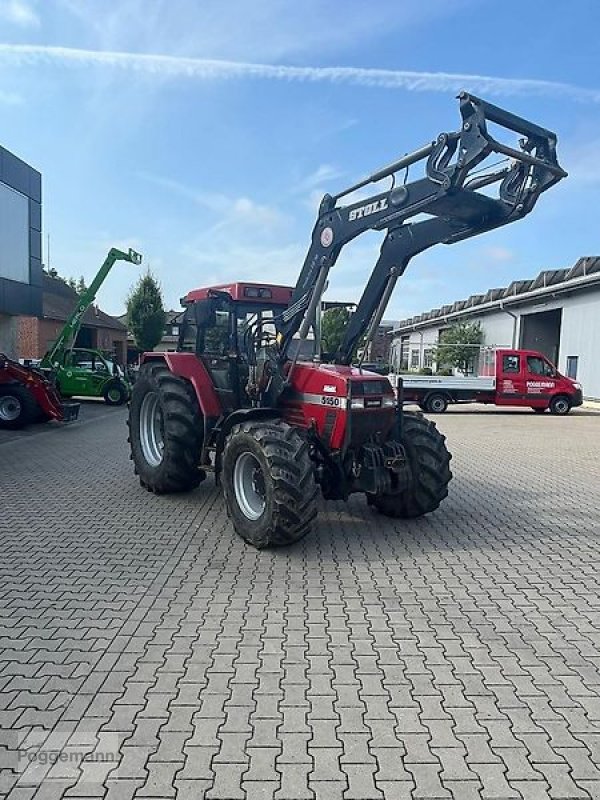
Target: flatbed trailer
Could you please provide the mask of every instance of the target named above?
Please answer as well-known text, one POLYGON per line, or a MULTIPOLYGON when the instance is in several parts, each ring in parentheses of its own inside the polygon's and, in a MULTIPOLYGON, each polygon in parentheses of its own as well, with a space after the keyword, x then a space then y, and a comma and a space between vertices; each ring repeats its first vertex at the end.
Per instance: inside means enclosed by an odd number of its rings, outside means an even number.
POLYGON ((425 411, 432 413, 444 413, 450 403, 476 403, 528 407, 540 414, 549 409, 553 414, 566 414, 574 407, 581 405, 583 401, 581 385, 569 378, 560 374, 556 367, 541 353, 532 350, 499 349, 487 352, 479 376, 447 375, 390 374, 389 378, 398 393, 401 385, 403 402, 416 403, 425 411))

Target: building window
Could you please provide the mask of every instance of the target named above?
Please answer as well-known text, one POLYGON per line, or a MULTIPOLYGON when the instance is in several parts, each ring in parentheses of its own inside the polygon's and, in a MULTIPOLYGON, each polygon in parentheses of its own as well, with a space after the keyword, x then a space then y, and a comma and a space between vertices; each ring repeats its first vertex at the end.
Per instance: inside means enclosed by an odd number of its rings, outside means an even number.
POLYGON ((576 381, 577 376, 578 366, 578 356, 568 356, 566 363, 566 376, 576 381))
POLYGON ((419 351, 413 349, 411 352, 411 369, 418 369, 419 367, 419 351))
POLYGON ((410 336, 402 336, 400 346, 400 369, 403 370, 408 369, 409 357, 409 350, 410 336))
POLYGON ((428 368, 433 368, 433 349, 429 348, 424 350, 423 359, 423 367, 428 368))
POLYGON ((177 325, 173 325, 172 328, 172 335, 174 336, 178 336, 179 334, 179 328, 177 325))

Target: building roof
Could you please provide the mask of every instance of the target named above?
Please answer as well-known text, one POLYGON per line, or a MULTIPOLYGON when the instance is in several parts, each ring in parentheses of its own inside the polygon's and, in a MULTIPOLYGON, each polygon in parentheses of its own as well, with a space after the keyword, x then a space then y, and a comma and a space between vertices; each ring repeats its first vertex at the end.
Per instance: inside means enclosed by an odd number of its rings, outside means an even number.
POLYGON ((535 279, 515 280, 506 287, 490 289, 484 294, 471 295, 468 299, 458 301, 400 321, 394 328, 395 334, 418 327, 427 327, 438 322, 446 322, 456 318, 492 312, 504 306, 527 302, 530 298, 582 290, 600 285, 600 256, 580 257, 573 267, 569 268, 541 271, 535 279))
MULTIPOLYGON (((44 318, 65 322, 73 311, 78 300, 78 294, 66 283, 62 279, 43 274, 43 303, 42 314, 44 318)), ((83 315, 83 325, 96 328, 107 328, 120 331, 126 331, 126 326, 116 318, 109 315, 102 311, 97 306, 91 305, 83 315)))

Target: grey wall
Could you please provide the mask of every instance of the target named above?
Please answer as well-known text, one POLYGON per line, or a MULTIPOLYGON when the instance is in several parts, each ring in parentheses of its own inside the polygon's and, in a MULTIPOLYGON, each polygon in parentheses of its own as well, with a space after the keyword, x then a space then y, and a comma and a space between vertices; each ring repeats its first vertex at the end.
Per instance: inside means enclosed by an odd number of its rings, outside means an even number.
POLYGON ((41 215, 41 174, 4 148, 0 147, 0 214, 4 217, 0 221, 0 314, 40 316, 42 312, 41 215), (27 216, 27 234, 20 229, 22 219, 27 216))

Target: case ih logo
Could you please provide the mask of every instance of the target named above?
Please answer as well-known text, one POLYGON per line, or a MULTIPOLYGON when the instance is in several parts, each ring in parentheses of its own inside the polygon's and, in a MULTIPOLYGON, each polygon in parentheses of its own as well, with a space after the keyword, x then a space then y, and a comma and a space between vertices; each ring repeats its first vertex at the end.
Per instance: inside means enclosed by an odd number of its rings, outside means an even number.
POLYGON ((387 208, 387 198, 383 198, 373 203, 370 203, 352 210, 349 212, 348 219, 350 222, 373 214, 387 208))

